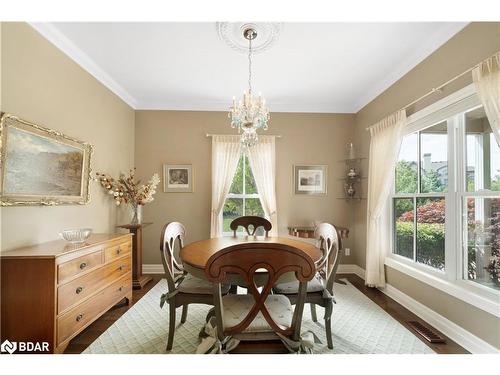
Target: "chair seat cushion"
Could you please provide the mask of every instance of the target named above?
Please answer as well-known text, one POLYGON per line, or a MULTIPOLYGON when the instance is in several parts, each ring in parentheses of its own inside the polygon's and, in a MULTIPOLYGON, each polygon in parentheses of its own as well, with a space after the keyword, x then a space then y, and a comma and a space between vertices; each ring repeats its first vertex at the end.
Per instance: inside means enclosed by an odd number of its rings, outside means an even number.
MULTIPOLYGON (((246 295, 240 295, 230 294, 223 297, 222 301, 223 309, 223 323, 225 328, 233 327, 237 325, 244 319, 255 303, 254 297, 250 294, 246 295)), ((269 295, 266 300, 265 305, 274 322, 284 327, 290 327, 293 315, 293 308, 288 297, 281 295, 269 295)), ((251 324, 243 332, 268 332, 273 330, 260 311, 255 317, 251 324)))
MULTIPOLYGON (((213 284, 206 280, 194 276, 188 273, 178 286, 179 292, 191 294, 213 294, 213 284)), ((228 293, 229 289, 230 289, 230 285, 224 283, 221 287, 221 292, 224 294, 228 293)))
MULTIPOLYGON (((272 288, 275 293, 288 294, 294 294, 298 293, 299 287, 299 281, 294 281, 290 282, 277 284, 272 288)), ((320 274, 316 274, 314 278, 308 282, 307 287, 307 292, 319 292, 324 290, 324 281, 320 274)))

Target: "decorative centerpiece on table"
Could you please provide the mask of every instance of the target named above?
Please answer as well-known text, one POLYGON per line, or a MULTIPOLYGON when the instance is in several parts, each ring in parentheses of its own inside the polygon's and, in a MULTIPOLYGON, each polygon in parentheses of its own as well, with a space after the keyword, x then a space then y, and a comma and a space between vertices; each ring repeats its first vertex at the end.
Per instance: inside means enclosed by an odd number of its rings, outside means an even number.
POLYGON ((153 196, 156 192, 156 188, 160 181, 159 175, 155 173, 148 182, 148 183, 141 185, 141 180, 135 181, 135 167, 129 171, 128 177, 124 174, 120 174, 119 178, 115 179, 106 174, 100 173, 96 173, 96 179, 101 185, 105 189, 112 195, 116 205, 118 206, 123 203, 130 204, 133 214, 131 224, 136 225, 142 223, 142 206, 154 200, 153 196))

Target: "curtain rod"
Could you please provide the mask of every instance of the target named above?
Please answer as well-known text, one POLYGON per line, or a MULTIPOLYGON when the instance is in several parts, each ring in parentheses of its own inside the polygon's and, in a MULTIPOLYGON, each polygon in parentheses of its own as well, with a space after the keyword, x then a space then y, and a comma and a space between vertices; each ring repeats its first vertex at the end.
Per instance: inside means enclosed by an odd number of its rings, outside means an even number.
MULTIPOLYGON (((281 135, 270 135, 262 134, 262 136, 267 136, 269 137, 274 136, 276 138, 280 138, 284 137, 281 135)), ((207 132, 206 137, 211 137, 219 135, 220 134, 214 134, 208 133, 207 132)), ((230 135, 235 135, 233 134, 232 134, 230 135)))
MULTIPOLYGON (((436 92, 442 92, 444 87, 448 85, 454 81, 469 73, 484 62, 485 61, 495 56, 498 52, 470 68, 463 72, 455 76, 449 80, 437 87, 433 88, 428 92, 395 112, 397 112, 401 110, 405 110, 411 106, 415 104, 424 99, 430 95, 436 92)), ((366 130, 370 130, 371 126, 366 128, 366 130)))

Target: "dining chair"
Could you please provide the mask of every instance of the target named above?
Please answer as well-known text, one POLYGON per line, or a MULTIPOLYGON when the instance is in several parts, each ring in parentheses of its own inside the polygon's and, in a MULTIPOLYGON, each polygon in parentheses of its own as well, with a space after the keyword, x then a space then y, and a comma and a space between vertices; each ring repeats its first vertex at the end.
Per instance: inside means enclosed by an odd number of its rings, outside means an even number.
MULTIPOLYGON (((333 294, 333 286, 341 255, 339 240, 337 231, 335 227, 328 223, 322 223, 316 226, 315 237, 318 239, 320 247, 323 252, 321 259, 315 264, 318 271, 312 281, 308 283, 305 299, 305 303, 310 303, 312 320, 317 323, 316 304, 325 308, 325 325, 328 348, 333 349, 331 326, 331 319, 333 311, 333 303, 336 303, 333 294)), ((296 282, 289 282, 287 283, 279 283, 273 287, 273 292, 277 295, 284 295, 288 297, 293 305, 300 297, 300 285, 296 282)))
MULTIPOLYGON (((179 251, 184 246, 185 234, 185 228, 180 222, 172 222, 164 225, 161 235, 161 242, 160 246, 164 270, 168 286, 168 292, 162 295, 161 303, 161 308, 166 301, 169 306, 169 330, 166 351, 172 350, 175 330, 176 310, 178 307, 182 306, 181 324, 186 322, 188 310, 188 305, 197 303, 199 304, 214 305, 213 290, 213 286, 209 281, 196 277, 185 271, 175 252, 176 244, 178 240, 179 251)), ((226 294, 229 290, 230 286, 225 284, 221 288, 221 293, 226 294)))
POLYGON ((309 255, 291 246, 283 244, 265 244, 247 243, 243 245, 235 245, 214 254, 210 257, 205 268, 206 279, 213 282, 215 309, 215 316, 218 339, 222 342, 230 337, 243 341, 289 339, 296 343, 300 341, 300 333, 307 282, 314 277, 316 270, 315 264, 309 255), (272 286, 286 272, 292 272, 297 281, 298 291, 294 309, 288 298, 282 295, 271 295, 272 286), (221 284, 226 282, 229 274, 238 275, 243 279, 249 290, 250 294, 228 294, 223 296, 221 284), (255 277, 261 277, 263 269, 267 271, 265 285, 258 287, 255 281, 255 277))
POLYGON ((264 218, 257 216, 242 216, 233 220, 230 224, 230 229, 233 230, 233 233, 236 238, 236 232, 240 226, 245 228, 246 232, 250 237, 256 235, 257 230, 260 226, 265 230, 265 235, 267 238, 272 228, 271 222, 264 218), (253 229, 250 233, 250 228, 251 226, 253 229))

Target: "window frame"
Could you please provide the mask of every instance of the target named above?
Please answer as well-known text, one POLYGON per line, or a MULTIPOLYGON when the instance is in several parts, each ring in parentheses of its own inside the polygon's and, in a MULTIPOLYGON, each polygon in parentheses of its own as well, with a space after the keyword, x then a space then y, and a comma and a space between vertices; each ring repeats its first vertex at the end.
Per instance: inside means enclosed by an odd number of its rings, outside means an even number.
MULTIPOLYGON (((482 106, 473 84, 460 90, 407 117, 407 124, 403 132, 403 136, 417 132, 443 121, 447 121, 448 141, 448 188, 446 192, 440 193, 395 193, 395 179, 394 177, 387 207, 387 214, 390 221, 390 232, 388 236, 390 243, 386 254, 385 265, 404 273, 500 318, 500 291, 494 289, 464 278, 466 239, 466 235, 463 229, 464 201, 467 197, 498 197, 499 194, 489 191, 467 192, 466 163, 465 112, 482 106), (416 196, 444 196, 446 201, 445 210, 445 269, 442 271, 394 253, 395 241, 394 198, 412 198, 416 196)), ((418 157, 420 166, 420 153, 418 157)), ((416 205, 414 210, 416 218, 416 205)))
MULTIPOLYGON (((257 198, 260 202, 260 193, 252 193, 246 194, 246 175, 245 171, 248 160, 248 155, 242 152, 239 157, 243 159, 243 166, 242 170, 243 175, 242 178, 243 190, 242 188, 243 193, 228 193, 224 201, 224 206, 227 199, 234 198, 239 199, 243 199, 243 211, 242 216, 245 216, 245 212, 246 206, 245 208, 246 199, 253 199, 257 198)), ((223 231, 223 236, 233 236, 233 231, 225 232, 223 231)), ((220 219, 223 223, 224 217, 223 219, 223 214, 224 210, 221 210, 220 219)), ((251 169, 249 162, 247 166, 251 169)), ((253 175, 253 170, 252 173, 253 175)), ((233 179, 234 181, 234 176, 233 179)), ((232 181, 231 184, 232 186, 232 181)))

